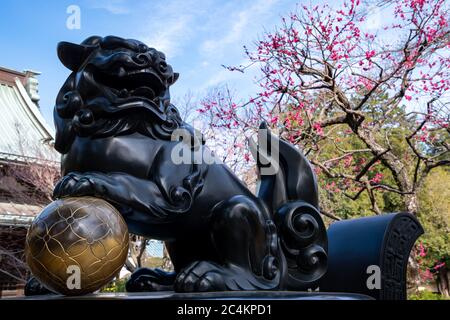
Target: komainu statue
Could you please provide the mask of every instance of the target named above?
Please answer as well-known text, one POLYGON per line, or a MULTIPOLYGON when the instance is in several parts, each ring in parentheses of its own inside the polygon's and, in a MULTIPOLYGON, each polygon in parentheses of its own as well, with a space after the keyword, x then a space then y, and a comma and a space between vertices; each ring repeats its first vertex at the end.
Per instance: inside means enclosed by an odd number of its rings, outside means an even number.
POLYGON ((62 42, 58 45, 59 60, 72 71, 58 94, 54 111, 56 131, 55 147, 62 155, 62 178, 54 188, 54 198, 90 196, 104 199, 117 208, 125 220, 131 233, 164 241, 175 269, 173 273, 143 268, 132 274, 126 286, 128 291, 174 290, 178 292, 260 290, 303 290, 322 288, 332 291, 363 293, 376 298, 404 298, 406 262, 412 245, 422 230, 416 220, 408 215, 387 215, 366 223, 364 219, 357 219, 358 223, 337 222, 327 233, 319 212, 317 183, 310 164, 300 150, 272 134, 265 124, 261 124, 258 142, 250 143, 259 171, 259 187, 256 195, 207 148, 202 137, 180 117, 178 110, 170 101, 169 87, 175 83, 179 76, 166 61, 165 55, 139 41, 110 36, 104 37, 93 36, 78 44, 62 42), (368 263, 381 266, 381 288, 371 291, 365 287, 368 263), (180 154, 180 143, 184 161, 174 161, 174 155, 180 154), (202 161, 195 161, 197 150, 201 150, 202 161), (369 250, 363 245, 365 240, 373 243, 369 250), (401 239, 403 247, 395 247, 401 239))
MULTIPOLYGON (((54 197, 91 196, 102 198, 117 207, 127 222, 130 232, 147 237, 165 240, 176 274, 167 274, 158 270, 141 269, 133 275, 127 285, 129 291, 165 289, 173 285, 176 290, 184 292, 195 291, 302 289, 314 288, 326 269, 327 259, 326 231, 318 212, 318 195, 315 177, 309 163, 299 150, 266 132, 279 146, 279 160, 276 174, 268 176, 261 175, 261 185, 257 197, 224 164, 219 162, 196 135, 193 129, 181 119, 178 110, 170 102, 169 88, 179 76, 166 61, 164 54, 138 41, 109 36, 105 37, 90 37, 80 45, 63 42, 58 45, 58 56, 66 67, 73 71, 58 94, 54 114, 56 129, 55 147, 62 155, 62 180, 55 186, 54 197), (187 161, 177 164, 173 162, 174 149, 187 140, 193 155, 196 148, 202 148, 203 161, 187 161), (192 137, 181 142, 173 138, 179 132, 184 132, 192 137)), ((256 155, 270 163, 270 154, 264 154, 255 146, 256 155)))

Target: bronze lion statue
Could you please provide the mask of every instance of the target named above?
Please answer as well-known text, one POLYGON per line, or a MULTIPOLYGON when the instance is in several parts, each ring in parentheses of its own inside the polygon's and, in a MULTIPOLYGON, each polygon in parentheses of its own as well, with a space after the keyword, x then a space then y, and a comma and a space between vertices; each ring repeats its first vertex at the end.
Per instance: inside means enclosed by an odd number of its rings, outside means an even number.
POLYGON ((175 83, 179 76, 166 61, 165 55, 139 41, 110 36, 104 37, 93 36, 78 44, 62 42, 58 45, 59 60, 72 71, 58 94, 54 111, 56 131, 55 149, 62 154, 62 178, 54 188, 54 198, 73 196, 92 196, 104 199, 114 205, 123 216, 131 233, 164 241, 175 269, 173 273, 147 269, 138 269, 127 282, 127 291, 145 291, 174 289, 179 292, 239 290, 299 290, 314 289, 326 270, 327 260, 327 238, 325 228, 319 214, 317 184, 310 164, 299 150, 271 134, 263 124, 268 139, 277 142, 264 149, 253 143, 253 149, 259 168, 259 188, 256 196, 225 164, 219 162, 190 125, 184 122, 177 109, 170 101, 169 87, 175 83), (187 151, 193 153, 198 148, 205 148, 203 154, 215 161, 175 163, 172 158, 174 150, 181 143, 188 145, 187 151), (176 130, 185 130, 191 139, 173 139, 176 130), (267 163, 276 165, 277 170, 270 174, 260 174, 267 163), (279 155, 276 164, 272 156, 276 151, 279 155))

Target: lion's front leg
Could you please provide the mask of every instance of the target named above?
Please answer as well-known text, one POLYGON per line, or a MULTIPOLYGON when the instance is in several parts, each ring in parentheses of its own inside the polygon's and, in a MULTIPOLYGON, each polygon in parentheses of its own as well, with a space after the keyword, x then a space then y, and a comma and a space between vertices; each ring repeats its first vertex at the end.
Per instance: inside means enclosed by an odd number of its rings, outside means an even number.
POLYGON ((181 292, 243 290, 269 290, 280 289, 284 273, 283 268, 284 259, 279 249, 275 225, 262 207, 257 204, 255 200, 244 196, 237 196, 223 202, 214 208, 211 219, 211 234, 214 246, 221 261, 195 261, 181 271, 178 275, 175 282, 175 290, 181 292))
POLYGON ((54 191, 53 198, 70 197, 91 196, 98 197, 117 205, 121 208, 130 209, 147 214, 147 218, 148 222, 163 222, 186 212, 190 207, 192 198, 186 197, 178 197, 178 194, 182 194, 186 191, 182 187, 172 189, 176 191, 173 195, 169 195, 171 201, 167 201, 166 191, 152 181, 138 178, 125 173, 77 172, 72 172, 63 177, 56 185, 54 191))

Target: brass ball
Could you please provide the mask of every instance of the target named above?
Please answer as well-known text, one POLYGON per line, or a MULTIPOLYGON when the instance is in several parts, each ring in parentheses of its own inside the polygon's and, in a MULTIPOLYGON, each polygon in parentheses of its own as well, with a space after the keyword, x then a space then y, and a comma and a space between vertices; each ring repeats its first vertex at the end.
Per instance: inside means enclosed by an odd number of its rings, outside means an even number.
POLYGON ((78 198, 64 198, 51 203, 36 217, 28 231, 26 241, 25 254, 27 263, 35 277, 50 290, 66 295, 79 295, 93 292, 104 286, 116 276, 124 264, 128 254, 129 238, 127 226, 120 213, 109 203, 101 199, 90 197, 80 197, 78 198))

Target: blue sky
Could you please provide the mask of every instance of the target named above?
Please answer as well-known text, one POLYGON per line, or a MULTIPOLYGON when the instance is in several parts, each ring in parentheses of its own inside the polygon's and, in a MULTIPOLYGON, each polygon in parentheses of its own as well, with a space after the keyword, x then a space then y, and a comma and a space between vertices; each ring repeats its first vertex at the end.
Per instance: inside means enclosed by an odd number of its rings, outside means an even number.
POLYGON ((252 73, 244 75, 237 72, 232 73, 222 68, 221 65, 238 65, 244 62, 245 56, 242 46, 252 44, 265 29, 271 29, 280 22, 280 15, 285 15, 295 9, 297 1, 289 0, 234 0, 230 1, 208 0, 172 0, 168 1, 152 0, 87 0, 81 1, 49 0, 45 1, 11 0, 2 0, 0 7, 0 66, 19 70, 30 69, 42 72, 40 79, 41 110, 48 122, 52 124, 52 109, 57 92, 69 73, 60 63, 56 55, 56 44, 60 41, 80 42, 91 35, 115 35, 128 38, 136 38, 166 53, 170 64, 181 74, 179 81, 172 88, 172 97, 180 97, 190 90, 195 95, 200 95, 210 87, 226 82, 239 91, 242 96, 251 95, 254 91, 252 73), (81 10, 81 28, 77 30, 69 30, 66 26, 66 21, 69 16, 66 11, 70 5, 78 5, 81 10))

